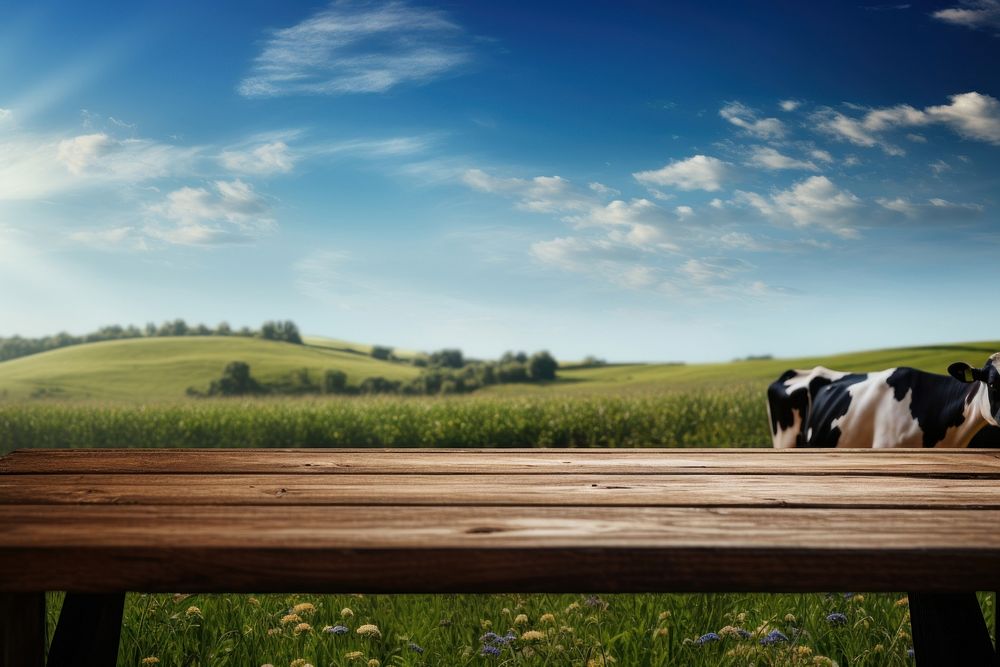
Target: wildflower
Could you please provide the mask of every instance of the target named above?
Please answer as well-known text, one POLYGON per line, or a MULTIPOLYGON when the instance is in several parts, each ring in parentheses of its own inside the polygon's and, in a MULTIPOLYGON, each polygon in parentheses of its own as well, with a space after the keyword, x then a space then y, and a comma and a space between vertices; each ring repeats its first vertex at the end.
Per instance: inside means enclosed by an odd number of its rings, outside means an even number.
POLYGON ((381 638, 381 633, 379 629, 376 625, 372 624, 366 624, 359 626, 356 630, 357 634, 367 637, 381 638))
POLYGON ((186 611, 186 617, 202 617, 202 611, 196 606, 190 606, 186 611))
POLYGON ((827 656, 818 655, 814 657, 812 663, 816 667, 837 667, 837 663, 827 656))
POLYGON ((267 631, 267 635, 270 636, 274 636, 280 634, 282 632, 280 628, 269 628, 267 631))
POLYGON ((176 593, 178 594, 174 594, 172 598, 174 603, 177 604, 192 596, 189 594, 176 593))
POLYGON ((373 658, 368 661, 367 666, 368 667, 381 667, 381 662, 377 659, 373 658))
POLYGON ((908 596, 903 596, 903 597, 895 601, 894 605, 897 607, 905 606, 908 605, 908 596))
POLYGON ((808 657, 813 653, 813 649, 807 646, 801 646, 796 647, 796 652, 799 656, 804 657, 808 657))
POLYGON ((350 631, 348 628, 342 625, 338 625, 334 626, 325 626, 322 632, 330 633, 336 635, 340 635, 345 634, 350 631))
POLYGON ((663 621, 666 620, 672 616, 672 615, 671 611, 667 610, 668 611, 664 611, 659 614, 659 621, 663 621))
POLYGON ((662 627, 654 630, 654 638, 660 638, 668 636, 668 629, 662 627))
POLYGON ((780 642, 787 642, 789 638, 778 630, 772 630, 769 634, 760 640, 760 644, 765 646, 774 644, 780 642))
POLYGON ((718 641, 722 638, 716 633, 710 632, 704 635, 703 635, 693 642, 697 645, 702 645, 718 641))
POLYGON ((517 635, 511 630, 508 630, 505 636, 499 637, 494 642, 499 645, 505 645, 517 639, 517 635))
POLYGON ((491 631, 486 633, 479 638, 482 643, 493 643, 499 639, 499 635, 491 631))
POLYGON ((349 608, 346 607, 341 610, 340 614, 342 618, 354 617, 354 612, 349 608))
POLYGON ((880 643, 875 645, 872 649, 872 651, 876 653, 880 653, 884 652, 884 648, 883 644, 880 643))
POLYGON ((596 596, 591 596, 585 600, 584 604, 590 607, 597 608, 604 610, 608 609, 608 603, 595 595, 596 596))
POLYGON ((313 629, 310 624, 303 622, 296 625, 293 631, 296 635, 300 634, 304 632, 309 632, 313 629))
POLYGON ((523 625, 529 622, 527 615, 523 614, 518 614, 514 620, 514 625, 523 625))
POLYGON ((587 661, 587 667, 605 667, 610 664, 616 662, 616 659, 608 655, 601 654, 587 661))
POLYGON ((481 655, 493 657, 498 657, 501 653, 501 649, 495 646, 487 644, 482 647, 481 651, 481 655))
POLYGON ((270 663, 266 663, 262 665, 260 666, 262 667, 274 667, 274 665, 270 663))
POLYGON ((545 634, 537 630, 530 630, 525 632, 521 635, 521 639, 525 641, 537 641, 545 639, 545 634))
POLYGON ((152 665, 159 664, 160 660, 154 656, 150 656, 141 660, 140 664, 145 665, 152 665))
POLYGON ((542 623, 555 623, 555 618, 552 613, 545 613, 540 617, 539 622, 542 623))
POLYGON ((248 602, 251 606, 260 607, 260 601, 256 598, 252 596, 248 598, 248 602))
POLYGON ((287 625, 293 623, 301 623, 303 619, 296 614, 287 614, 282 617, 280 621, 282 625, 287 625))
POLYGON ((290 667, 314 667, 303 658, 299 658, 294 660, 290 663, 290 667))
POLYGON ((914 650, 913 648, 909 648, 906 652, 907 657, 912 658, 914 657, 914 650))
POLYGON ((351 652, 345 653, 345 659, 353 661, 359 659, 363 659, 363 655, 364 655, 362 651, 353 651, 351 652))
POLYGON ((845 614, 839 612, 835 612, 828 615, 825 619, 832 625, 842 625, 847 622, 847 618, 845 614))
POLYGON ((425 650, 420 646, 413 642, 408 642, 408 648, 412 651, 417 652, 415 653, 422 654, 425 650))
POLYGON ((492 627, 492 621, 490 620, 485 619, 481 619, 480 624, 482 629, 488 629, 492 627))
POLYGON ((790 614, 786 614, 784 618, 785 622, 790 623, 794 623, 796 622, 796 618, 793 614, 789 613, 790 614))
POLYGON ((747 638, 751 636, 749 632, 741 628, 735 627, 731 625, 727 625, 718 631, 718 635, 722 638, 736 637, 747 638))
POLYGON ((574 632, 574 628, 570 626, 561 626, 559 630, 560 633, 567 634, 571 634, 574 632))
POLYGON ((580 607, 579 603, 575 602, 574 602, 567 606, 566 610, 566 614, 567 613, 578 610, 580 607))
POLYGON ((297 614, 310 614, 316 612, 316 607, 311 603, 306 602, 295 605, 290 611, 290 613, 297 614))

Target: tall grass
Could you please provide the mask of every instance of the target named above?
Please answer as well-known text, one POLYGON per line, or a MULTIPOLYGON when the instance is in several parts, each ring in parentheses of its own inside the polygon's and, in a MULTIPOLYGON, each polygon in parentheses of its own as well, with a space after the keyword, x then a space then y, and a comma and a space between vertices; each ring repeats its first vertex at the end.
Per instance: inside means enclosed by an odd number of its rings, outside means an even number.
POLYGON ((459 447, 645 447, 766 446, 770 443, 764 398, 759 387, 748 385, 719 389, 640 395, 626 397, 551 395, 436 398, 349 398, 322 400, 220 400, 139 406, 118 404, 100 405, 54 403, 0 404, 0 452, 29 447, 459 447))

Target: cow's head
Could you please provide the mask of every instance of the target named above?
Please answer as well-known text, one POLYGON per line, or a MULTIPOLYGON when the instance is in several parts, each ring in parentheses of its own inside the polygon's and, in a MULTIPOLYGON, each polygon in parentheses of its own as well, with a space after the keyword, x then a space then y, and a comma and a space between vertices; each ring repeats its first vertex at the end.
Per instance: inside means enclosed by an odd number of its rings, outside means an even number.
POLYGON ((996 353, 990 357, 982 368, 974 368, 963 362, 958 362, 950 365, 948 371, 951 376, 965 383, 982 383, 986 386, 975 394, 975 399, 984 419, 991 425, 1000 426, 1000 353, 996 353))

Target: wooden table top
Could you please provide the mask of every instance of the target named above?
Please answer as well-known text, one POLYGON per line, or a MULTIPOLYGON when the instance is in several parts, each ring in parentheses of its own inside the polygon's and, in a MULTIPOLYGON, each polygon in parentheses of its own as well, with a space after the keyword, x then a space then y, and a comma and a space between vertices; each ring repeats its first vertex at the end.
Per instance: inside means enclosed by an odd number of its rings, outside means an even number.
POLYGON ((210 592, 566 592, 925 590, 1000 590, 1000 452, 911 450, 489 449, 485 450, 423 449, 169 450, 119 449, 115 450, 20 450, 0 459, 0 593, 48 590, 210 592))

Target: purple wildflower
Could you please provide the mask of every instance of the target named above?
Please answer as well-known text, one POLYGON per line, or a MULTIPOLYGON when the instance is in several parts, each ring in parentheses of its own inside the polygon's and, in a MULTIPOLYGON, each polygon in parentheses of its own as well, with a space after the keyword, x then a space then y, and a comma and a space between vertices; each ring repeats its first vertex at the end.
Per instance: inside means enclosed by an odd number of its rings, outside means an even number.
POLYGON ((709 632, 695 640, 694 644, 698 645, 702 645, 713 642, 720 641, 721 637, 717 633, 713 632, 709 632))
POLYGON ((349 628, 341 625, 337 625, 326 629, 326 632, 337 635, 345 634, 349 632, 349 628))
POLYGON ((848 620, 845 614, 839 612, 835 612, 830 614, 826 618, 827 622, 833 625, 841 625, 846 624, 848 620))
POLYGON ((746 630, 741 628, 737 628, 737 633, 739 634, 741 638, 746 639, 751 637, 752 635, 753 634, 746 630))
POLYGON ((765 646, 774 644, 780 642, 787 642, 789 638, 778 630, 772 630, 769 634, 760 640, 760 644, 765 646))
POLYGON ((479 638, 482 643, 490 644, 496 642, 500 637, 494 632, 491 631, 486 633, 479 638))
POLYGON ((909 648, 906 653, 907 655, 907 657, 912 658, 914 657, 914 650, 913 648, 909 648))
POLYGON ((511 630, 508 630, 507 634, 503 636, 496 638, 495 643, 498 645, 505 645, 517 639, 517 635, 511 630))
POLYGON ((487 644, 482 647, 481 651, 481 655, 494 657, 498 657, 501 653, 501 649, 495 646, 487 644))
POLYGON ((585 600, 584 604, 589 607, 595 608, 599 608, 603 610, 608 608, 608 603, 596 595, 592 595, 585 600))
POLYGON ((408 642, 408 648, 416 653, 421 654, 424 652, 424 648, 413 642, 408 642))

